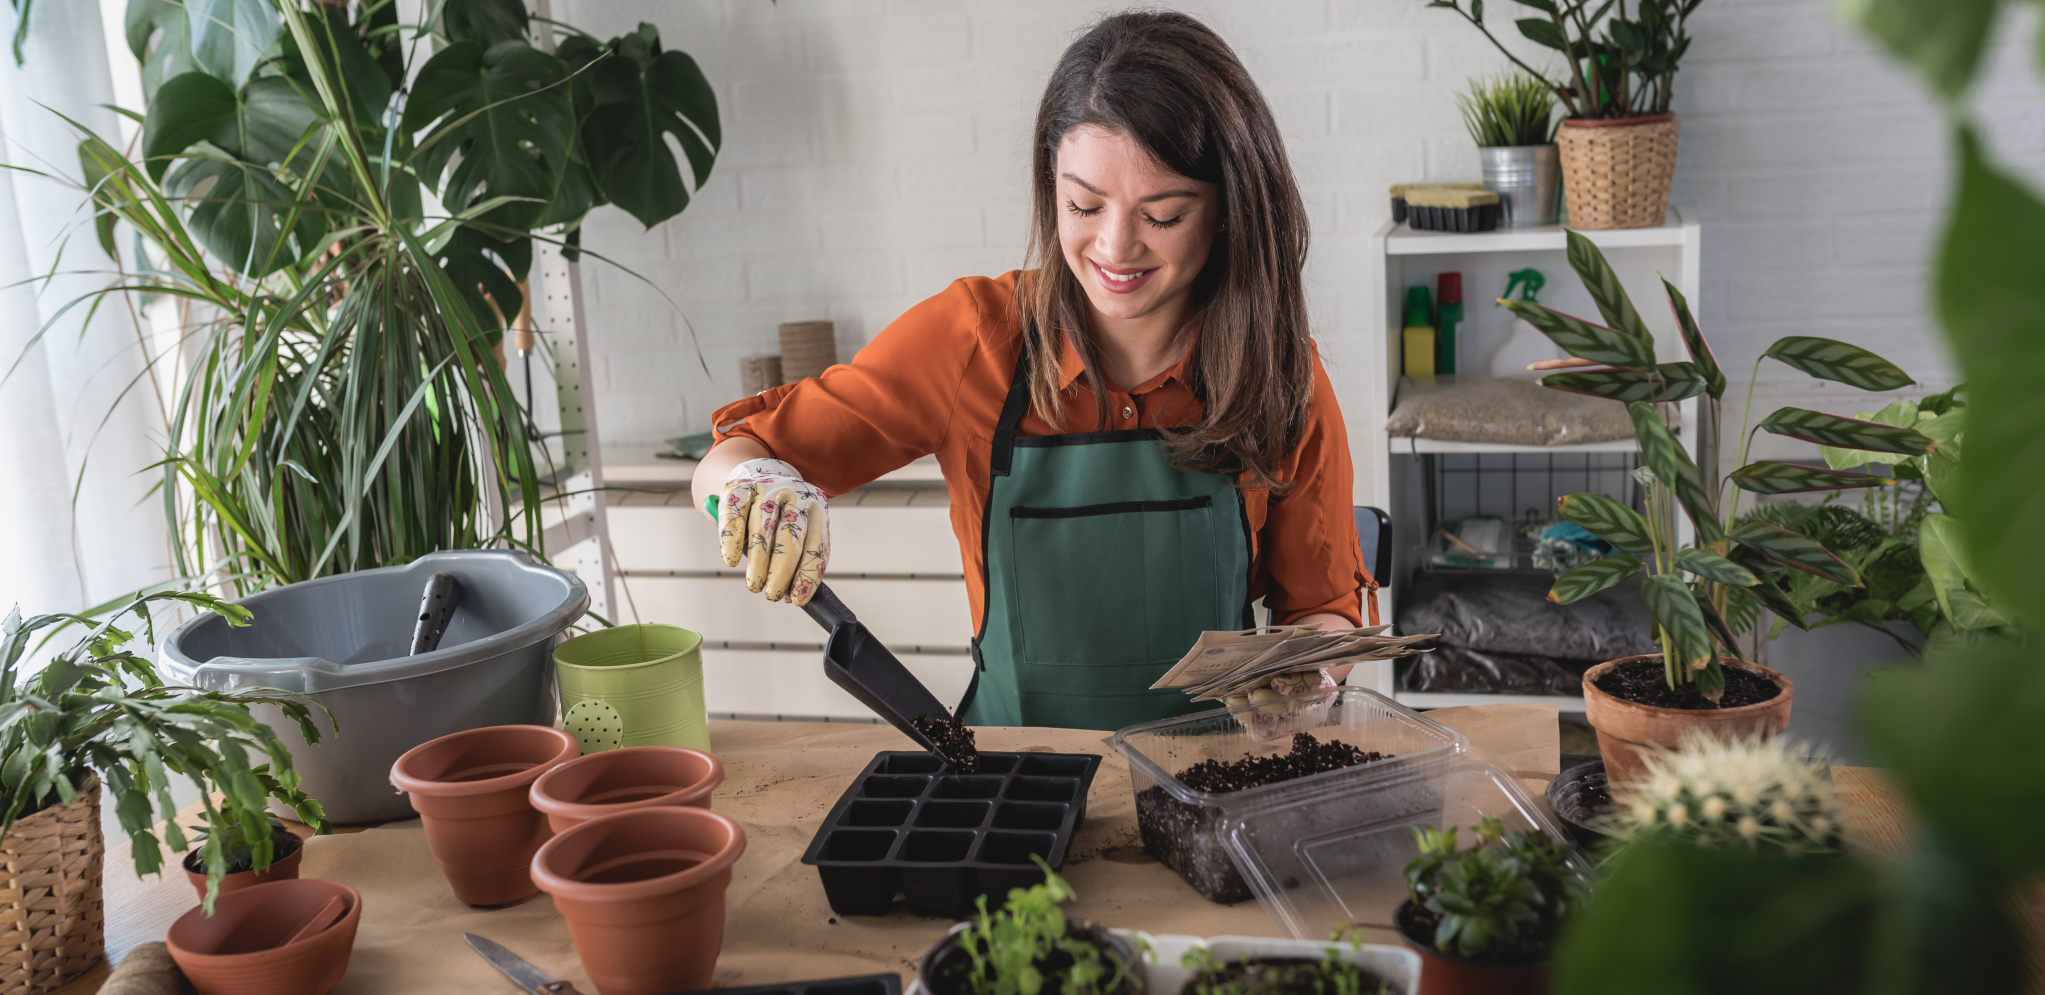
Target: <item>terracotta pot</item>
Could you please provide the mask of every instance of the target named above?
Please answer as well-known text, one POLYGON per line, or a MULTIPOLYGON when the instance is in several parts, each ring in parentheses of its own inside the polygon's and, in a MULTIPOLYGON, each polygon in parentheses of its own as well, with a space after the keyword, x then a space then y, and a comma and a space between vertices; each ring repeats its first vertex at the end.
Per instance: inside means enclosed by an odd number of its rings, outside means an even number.
POLYGON ((709 989, 723 937, 726 893, 734 863, 745 849, 745 833, 735 821, 704 808, 652 807, 609 814, 569 829, 546 843, 532 859, 532 876, 566 920, 579 957, 601 995, 640 995, 709 989))
POLYGON ((433 739, 403 754, 392 767, 391 782, 409 795, 412 807, 419 812, 431 848, 457 898, 470 905, 489 906, 516 903, 538 894, 529 870, 534 852, 551 836, 545 817, 531 805, 529 787, 542 775, 578 755, 578 741, 564 732, 544 726, 510 725, 469 730, 433 739))
POLYGON ((346 972, 361 915, 362 898, 354 888, 331 880, 303 879, 268 882, 221 895, 210 918, 199 907, 188 911, 171 925, 165 939, 173 960, 201 995, 319 995, 332 989, 346 972), (331 926, 294 942, 285 942, 337 895, 347 904, 345 914, 331 926))
MULTIPOLYGON (((917 964, 914 989, 919 995, 967 995, 970 991, 969 977, 970 959, 959 943, 959 936, 974 925, 970 922, 959 922, 949 929, 945 936, 928 948, 917 964)), ((1141 964, 1134 948, 1126 938, 1115 935, 1107 928, 1097 923, 1081 920, 1070 920, 1067 927, 1067 937, 1082 937, 1131 964, 1141 964)), ((1060 953, 1053 956, 1060 961, 1053 965, 1040 960, 1037 966, 1050 972, 1061 971, 1072 964, 1070 956, 1060 953)), ((1133 975, 1114 995, 1141 991, 1141 972, 1133 975)))
POLYGON ((725 778, 722 764, 713 755, 692 749, 666 746, 642 746, 605 750, 564 763, 541 776, 530 789, 532 805, 545 814, 552 832, 559 833, 594 818, 623 811, 654 807, 686 807, 709 808, 712 794, 725 778))
POLYGON ((1782 732, 1788 724, 1794 692, 1794 682, 1775 670, 1746 661, 1728 660, 1723 664, 1767 679, 1780 686, 1781 692, 1770 701, 1726 709, 1683 709, 1649 706, 1616 697, 1597 688, 1594 681, 1621 665, 1646 660, 1661 661, 1657 654, 1621 658, 1596 665, 1585 673, 1582 684, 1588 722, 1595 728, 1608 780, 1613 785, 1621 784, 1642 770, 1641 747, 1647 745, 1676 748, 1685 733, 1696 730, 1717 738, 1758 735, 1772 737, 1782 732))
POLYGON ((1413 995, 1539 995, 1548 989, 1549 964, 1544 963, 1520 964, 1486 964, 1447 954, 1433 947, 1431 931, 1412 920, 1413 904, 1409 899, 1398 907, 1395 918, 1403 943, 1421 956, 1419 990, 1413 995))
POLYGON ((1565 119, 1555 136, 1561 161, 1564 197, 1569 211, 1569 226, 1583 231, 1648 227, 1664 225, 1679 143, 1680 123, 1667 113, 1622 119, 1565 119))
MULTIPOLYGON (((304 852, 303 841, 286 830, 279 830, 275 841, 280 848, 286 844, 282 841, 287 835, 296 845, 288 854, 276 859, 265 869, 237 872, 222 876, 217 894, 222 895, 272 881, 297 879, 304 852)), ((207 885, 207 874, 202 870, 194 871, 194 867, 203 857, 202 851, 195 847, 181 862, 187 876, 203 904, 207 885)))

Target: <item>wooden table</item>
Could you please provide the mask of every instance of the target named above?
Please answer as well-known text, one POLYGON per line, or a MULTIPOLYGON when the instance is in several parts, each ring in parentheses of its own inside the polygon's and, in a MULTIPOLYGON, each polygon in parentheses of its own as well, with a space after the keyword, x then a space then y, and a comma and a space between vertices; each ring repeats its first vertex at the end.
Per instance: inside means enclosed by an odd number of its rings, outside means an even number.
MULTIPOLYGON (((766 838, 802 828, 800 819, 768 820, 762 807, 798 795, 802 806, 827 805, 873 749, 902 748, 885 727, 806 724, 713 723, 713 737, 738 749, 719 748, 729 775, 718 795, 718 806, 766 838), (810 744, 798 764, 751 765, 744 744, 765 744, 769 739, 810 744)), ((1194 902, 1132 907, 1117 900, 1132 882, 1171 874, 1149 859, 1136 840, 1125 765, 1111 755, 1093 784, 1086 839, 1076 841, 1065 872, 1081 896, 1076 912, 1120 925, 1135 925, 1157 931, 1273 933, 1272 927, 1256 904, 1226 907, 1194 902)), ((179 870, 142 881, 135 878, 127 844, 108 850, 104 885, 108 963, 117 963, 133 946, 161 939, 170 922, 198 903, 191 888, 179 870)), ((1852 838, 1874 853, 1898 854, 1909 844, 1911 820, 1900 789, 1882 770, 1835 766, 1833 774, 1848 812, 1852 838)), ((734 881, 726 948, 758 932, 788 933, 818 910, 788 908, 785 896, 770 902, 758 898, 763 880, 805 874, 813 886, 815 873, 799 867, 746 868, 744 861, 734 881)), ((891 931, 894 963, 905 964, 946 925, 932 920, 915 920, 900 911, 873 923, 844 921, 845 928, 891 931)), ((985 730, 982 744, 991 749, 1070 749, 1099 735, 1042 730, 985 730)), ((720 961, 718 985, 767 982, 775 967, 771 952, 756 951, 720 961)), ((63 995, 96 993, 109 971, 104 965, 57 991, 63 995)), ((2045 902, 2027 906, 2027 924, 2035 936, 2045 937, 2045 902)), ((1538 786, 1541 771, 1517 770, 1524 782, 1538 786)), ((837 929, 831 933, 834 945, 852 936, 837 929)), ((347 827, 342 832, 358 832, 371 827, 347 827)))

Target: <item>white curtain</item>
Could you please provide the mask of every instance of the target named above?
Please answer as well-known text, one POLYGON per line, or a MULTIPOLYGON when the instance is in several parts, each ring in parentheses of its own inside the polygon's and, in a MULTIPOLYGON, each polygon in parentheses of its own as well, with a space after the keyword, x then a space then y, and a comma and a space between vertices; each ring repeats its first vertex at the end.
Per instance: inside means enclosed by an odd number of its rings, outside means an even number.
MULTIPOLYGON (((18 602, 25 614, 80 609, 170 577, 164 516, 152 489, 166 427, 164 398, 145 368, 146 323, 124 299, 109 297, 88 322, 86 304, 64 310, 65 305, 113 280, 115 267, 99 247, 82 191, 14 168, 0 178, 0 370, 14 369, 0 389, 0 613, 18 602), (47 322, 40 344, 26 348, 47 322)), ((34 5, 23 66, 0 48, 0 159, 9 165, 78 179, 77 134, 65 116, 120 146, 121 122, 104 105, 116 101, 100 4, 75 0, 45 0, 34 5)), ((13 36, 15 13, 0 6, 0 39, 13 36)))

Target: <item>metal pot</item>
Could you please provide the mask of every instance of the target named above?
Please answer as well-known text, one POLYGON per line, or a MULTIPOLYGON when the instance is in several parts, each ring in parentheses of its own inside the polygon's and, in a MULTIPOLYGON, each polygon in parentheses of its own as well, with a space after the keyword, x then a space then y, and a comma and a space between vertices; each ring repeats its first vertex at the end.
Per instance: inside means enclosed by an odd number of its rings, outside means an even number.
POLYGON ((1559 219, 1559 200, 1561 173, 1558 146, 1551 145, 1479 148, 1483 186, 1500 195, 1503 227, 1518 228, 1557 224, 1559 219))

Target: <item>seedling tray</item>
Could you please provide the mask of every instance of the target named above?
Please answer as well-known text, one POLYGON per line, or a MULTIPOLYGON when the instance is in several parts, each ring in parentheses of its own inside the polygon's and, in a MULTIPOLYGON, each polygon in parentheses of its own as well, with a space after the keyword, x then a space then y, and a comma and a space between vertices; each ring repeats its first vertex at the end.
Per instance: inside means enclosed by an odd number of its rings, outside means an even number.
MULTIPOLYGON (((898 974, 889 973, 795 982, 782 984, 715 990, 717 995, 901 995, 901 983, 898 974)), ((710 995, 708 990, 700 993, 670 993, 670 995, 710 995)))
POLYGON ((1044 875, 1030 857, 1042 857, 1054 870, 1061 867, 1073 836, 1084 817, 1088 790, 1103 758, 1093 754, 1015 753, 982 752, 979 774, 957 774, 932 753, 885 751, 876 755, 832 809, 801 860, 818 869, 831 908, 840 915, 882 915, 893 909, 898 892, 915 915, 964 919, 975 911, 975 899, 984 894, 999 900, 1011 889, 1041 883, 1044 875))

